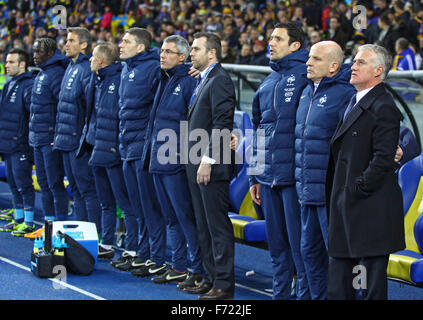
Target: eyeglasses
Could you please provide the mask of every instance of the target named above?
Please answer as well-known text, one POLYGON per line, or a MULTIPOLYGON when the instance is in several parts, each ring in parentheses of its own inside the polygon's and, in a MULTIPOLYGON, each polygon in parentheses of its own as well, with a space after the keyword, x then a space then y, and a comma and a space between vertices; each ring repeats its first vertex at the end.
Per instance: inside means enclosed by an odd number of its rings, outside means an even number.
POLYGON ((180 53, 173 51, 169 49, 163 49, 165 50, 161 50, 160 53, 163 54, 168 55, 172 54, 176 54, 179 55, 180 53))

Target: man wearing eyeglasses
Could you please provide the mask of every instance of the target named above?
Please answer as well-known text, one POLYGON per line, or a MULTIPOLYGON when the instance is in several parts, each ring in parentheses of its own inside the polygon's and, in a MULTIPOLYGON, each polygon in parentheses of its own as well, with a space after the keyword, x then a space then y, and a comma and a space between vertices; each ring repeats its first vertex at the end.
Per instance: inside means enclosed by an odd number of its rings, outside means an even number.
MULTIPOLYGON (((177 287, 182 290, 194 286, 202 281, 203 271, 193 209, 188 184, 185 168, 181 155, 183 146, 179 143, 181 136, 180 129, 187 117, 189 103, 197 81, 187 73, 191 67, 184 63, 189 54, 189 42, 179 35, 172 35, 165 39, 161 48, 160 62, 161 70, 160 82, 154 99, 154 103, 150 115, 150 120, 148 125, 142 159, 149 167, 149 171, 153 176, 155 189, 162 211, 166 218, 172 252, 172 267, 163 274, 152 279, 153 283, 183 282, 177 287), (187 243, 193 274, 187 274, 187 243)), ((149 275, 142 272, 137 272, 140 276, 149 275)))

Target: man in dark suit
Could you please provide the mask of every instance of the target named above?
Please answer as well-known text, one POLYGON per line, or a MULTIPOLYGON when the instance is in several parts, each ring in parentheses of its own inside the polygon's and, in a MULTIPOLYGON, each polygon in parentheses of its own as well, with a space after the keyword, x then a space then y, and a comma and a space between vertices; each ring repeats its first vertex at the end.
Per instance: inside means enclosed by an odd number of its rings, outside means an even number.
POLYGON ((233 125, 235 105, 235 92, 231 78, 218 62, 221 56, 221 43, 219 38, 212 33, 195 33, 190 55, 194 68, 201 72, 199 83, 194 91, 190 104, 188 114, 188 128, 190 140, 200 137, 200 141, 188 141, 189 159, 187 166, 187 172, 196 220, 199 241, 206 277, 201 285, 193 288, 186 288, 186 292, 201 294, 198 299, 205 300, 211 300, 232 298, 234 294, 234 243, 233 228, 228 215, 229 205, 229 184, 233 174, 232 155, 230 148, 231 132, 233 125))
POLYGON ((329 226, 328 235, 329 270, 328 299, 354 299, 356 290, 361 289, 363 299, 387 299, 387 280, 386 271, 390 253, 401 250, 405 247, 402 194, 397 181, 395 171, 398 167, 394 160, 399 138, 400 123, 402 116, 396 107, 393 99, 384 86, 383 81, 390 68, 392 60, 386 48, 375 45, 362 45, 355 57, 350 82, 357 90, 345 112, 344 117, 339 124, 331 141, 331 149, 326 184, 326 194, 329 226))

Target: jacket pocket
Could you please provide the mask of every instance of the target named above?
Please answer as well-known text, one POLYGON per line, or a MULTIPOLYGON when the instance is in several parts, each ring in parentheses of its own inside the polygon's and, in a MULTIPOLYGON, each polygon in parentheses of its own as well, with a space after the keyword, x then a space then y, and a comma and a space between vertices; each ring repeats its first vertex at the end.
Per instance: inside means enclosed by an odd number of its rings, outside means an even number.
POLYGON ((351 186, 350 189, 353 196, 357 198, 362 199, 369 197, 371 194, 363 189, 359 182, 355 181, 351 186))

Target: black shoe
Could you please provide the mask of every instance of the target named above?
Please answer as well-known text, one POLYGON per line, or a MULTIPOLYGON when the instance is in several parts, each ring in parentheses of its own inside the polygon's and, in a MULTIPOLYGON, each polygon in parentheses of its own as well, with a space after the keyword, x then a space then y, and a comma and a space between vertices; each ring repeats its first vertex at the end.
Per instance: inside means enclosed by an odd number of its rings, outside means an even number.
POLYGON ((172 282, 181 282, 185 280, 187 276, 187 272, 179 272, 173 269, 168 269, 167 271, 160 275, 155 276, 157 277, 152 278, 152 282, 155 283, 162 284, 172 282))
POLYGON ((204 283, 204 281, 198 286, 191 287, 187 287, 184 289, 184 293, 185 292, 193 294, 204 294, 211 290, 212 286, 210 284, 204 283))
POLYGON ((131 269, 132 270, 137 268, 144 267, 149 260, 142 260, 138 257, 134 257, 136 258, 132 261, 131 266, 130 270, 131 269))
POLYGON ((178 288, 179 289, 184 291, 188 288, 191 288, 198 287, 202 284, 203 280, 203 278, 200 274, 196 274, 190 273, 189 274, 185 280, 177 286, 178 288))
POLYGON ((125 271, 130 269, 126 269, 129 263, 129 267, 131 265, 132 261, 134 261, 136 257, 131 256, 130 254, 125 251, 121 256, 121 257, 116 260, 115 260, 110 263, 112 267, 116 268, 120 270, 124 270, 125 271), (123 269, 120 268, 123 267, 123 269))
POLYGON ((233 292, 223 291, 225 290, 213 288, 208 291, 208 292, 203 294, 198 297, 199 300, 217 300, 232 299, 234 296, 233 292))
POLYGON ((149 260, 148 260, 143 264, 145 265, 136 268, 131 271, 131 275, 138 277, 145 277, 155 275, 160 275, 166 272, 166 267, 165 265, 159 266, 155 263, 149 260))
POLYGON ((110 260, 113 259, 115 252, 114 248, 107 249, 99 245, 98 248, 98 259, 110 260))

